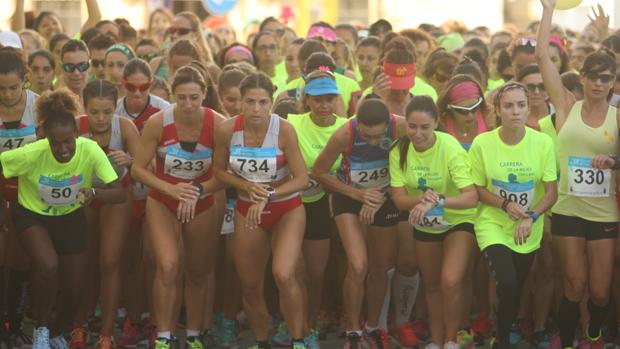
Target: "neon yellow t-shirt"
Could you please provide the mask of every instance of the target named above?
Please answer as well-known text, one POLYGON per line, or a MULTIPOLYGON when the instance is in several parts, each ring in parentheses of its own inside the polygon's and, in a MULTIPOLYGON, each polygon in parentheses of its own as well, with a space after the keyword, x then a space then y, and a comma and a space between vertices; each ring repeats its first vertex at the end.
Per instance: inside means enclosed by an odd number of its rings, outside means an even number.
POLYGON ((538 125, 539 123, 540 132, 544 133, 551 137, 552 141, 553 141, 554 145, 557 144, 557 131, 556 131, 554 123, 555 116, 554 114, 552 115, 548 115, 543 118, 539 120, 538 125))
MULTIPOLYGON (((415 83, 413 87, 408 91, 414 95, 426 95, 432 98, 435 103, 438 99, 438 95, 434 88, 429 84, 425 82, 421 77, 415 76, 415 83)), ((365 96, 373 92, 372 86, 371 86, 364 90, 362 95, 365 96)))
POLYGON ((105 183, 110 183, 118 178, 106 155, 96 142, 82 137, 77 137, 74 157, 69 162, 65 163, 58 162, 52 153, 47 139, 42 139, 19 148, 0 154, 0 159, 5 177, 18 177, 18 202, 27 209, 42 215, 51 216, 60 216, 68 214, 80 208, 79 196, 80 188, 90 188, 94 174, 105 183))
MULTIPOLYGON (((354 80, 341 74, 335 73, 334 74, 337 87, 341 94, 343 100, 344 106, 344 110, 347 111, 349 110, 349 104, 354 93, 361 91, 359 84, 354 80)), ((302 76, 289 82, 284 89, 276 92, 278 96, 281 92, 296 89, 301 89, 305 86, 305 82, 302 76)))
POLYGON ((283 58, 275 67, 275 76, 286 81, 288 80, 288 74, 286 68, 285 61, 283 58))
MULTIPOLYGON (((304 114, 289 114, 287 119, 296 130, 298 141, 302 155, 309 173, 311 173, 314 164, 317 158, 329 139, 337 129, 349 121, 347 119, 336 116, 335 124, 325 127, 320 127, 313 122, 309 112, 304 114)), ((316 180, 310 176, 309 186, 302 194, 302 199, 304 203, 311 203, 320 200, 325 194, 324 190, 316 180)), ((330 172, 335 172, 340 164, 341 156, 339 156, 338 160, 334 162, 330 172)))
MULTIPOLYGON (((389 153, 390 181, 392 187, 405 187, 408 196, 419 196, 428 188, 449 197, 454 197, 460 195, 460 189, 474 185, 470 175, 470 167, 468 155, 455 138, 447 133, 435 132, 436 140, 433 146, 425 151, 421 152, 416 151, 413 145, 409 144, 406 161, 402 169, 400 165, 400 147, 396 144, 389 153)), ((440 234, 461 223, 474 223, 476 208, 459 210, 438 207, 427 212, 424 226, 415 226, 418 230, 429 233, 440 234)))
MULTIPOLYGON (((469 152, 472 166, 472 175, 474 182, 477 186, 484 187, 490 192, 518 203, 528 209, 533 209, 544 195, 544 182, 552 182, 557 180, 557 169, 553 143, 550 137, 542 133, 526 127, 524 137, 517 145, 507 145, 500 139, 499 134, 500 128, 478 135, 474 140, 469 152)), ((490 245, 501 244, 518 253, 530 253, 539 248, 543 230, 544 219, 540 218, 533 224, 531 234, 524 245, 516 245, 514 241, 514 235, 517 223, 498 207, 480 203, 475 225, 476 237, 481 251, 490 245)))
POLYGON ((502 86, 506 82, 501 78, 494 80, 489 78, 487 81, 487 89, 484 93, 488 93, 502 86))

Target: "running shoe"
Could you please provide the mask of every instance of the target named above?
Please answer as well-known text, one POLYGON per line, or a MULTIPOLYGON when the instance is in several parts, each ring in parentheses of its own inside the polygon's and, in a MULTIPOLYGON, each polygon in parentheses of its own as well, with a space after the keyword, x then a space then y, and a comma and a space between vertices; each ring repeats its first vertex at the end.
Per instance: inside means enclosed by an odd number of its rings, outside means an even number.
POLYGON ((439 346, 431 342, 432 343, 428 343, 424 348, 425 349, 442 349, 439 346))
POLYGON ((343 348, 346 349, 362 349, 362 339, 360 335, 356 332, 353 332, 346 335, 343 348))
POLYGON ((398 334, 397 336, 398 340, 402 347, 409 348, 420 345, 421 343, 417 336, 412 323, 409 320, 400 326, 398 330, 398 334))
POLYGON ((603 349, 605 345, 605 343, 603 339, 602 333, 599 329, 599 334, 596 338, 591 338, 588 334, 589 349, 603 349))
POLYGON ((205 349, 205 348, 202 341, 200 337, 196 336, 190 336, 186 338, 186 349, 205 349))
POLYGON ((414 320, 412 324, 415 333, 417 338, 423 341, 427 339, 428 337, 428 327, 426 323, 422 320, 414 320))
POLYGON ((167 338, 156 338, 156 339, 154 342, 154 349, 171 349, 172 345, 172 340, 167 338))
POLYGON ((121 327, 121 336, 118 340, 116 344, 117 348, 132 348, 137 346, 139 339, 139 333, 138 328, 134 324, 129 318, 130 317, 125 317, 121 327))
MULTIPOLYGON (((221 341, 221 324, 223 316, 223 313, 219 312, 216 312, 213 317, 213 320, 211 328, 209 331, 212 338, 215 342, 218 346, 221 341)), ((209 349, 209 347, 205 341, 205 347, 209 349)))
POLYGON ((499 343, 496 337, 491 337, 489 340, 489 348, 494 349, 500 348, 499 347, 499 343))
POLYGON ((534 323, 532 320, 528 319, 520 319, 522 320, 518 320, 518 325, 519 331, 521 338, 525 339, 529 339, 533 334, 535 332, 535 328, 534 323))
POLYGON ((24 346, 31 346, 32 344, 32 337, 23 332, 21 328, 20 328, 11 332, 8 336, 9 349, 10 348, 20 348, 24 346))
POLYGON ((86 349, 89 334, 88 332, 88 328, 84 326, 75 326, 71 334, 71 338, 69 344, 69 349, 86 349))
POLYGON ((304 342, 293 342, 292 345, 292 349, 305 349, 307 348, 304 342))
POLYGON ((369 332, 364 329, 364 338, 369 348, 370 349, 389 349, 390 343, 389 337, 385 329, 377 328, 369 332))
POLYGON ((232 320, 222 317, 220 327, 220 337, 219 346, 225 349, 238 349, 237 339, 236 326, 236 321, 232 320))
POLYGON ((476 317, 472 323, 471 328, 475 336, 486 337, 490 334, 491 330, 491 323, 489 319, 487 314, 481 311, 476 317))
POLYGON ((514 346, 518 344, 521 340, 522 339, 518 326, 517 326, 513 324, 511 327, 509 335, 509 341, 510 345, 514 346))
POLYGON ((149 317, 143 320, 140 331, 138 345, 145 345, 149 348, 154 349, 155 347, 155 342, 157 338, 157 334, 155 325, 154 325, 149 317))
MULTIPOLYGON (((69 346, 66 340, 63 335, 59 335, 50 339, 50 346, 54 349, 69 349, 69 346)), ((20 348, 20 346, 16 346, 12 348, 20 348)))
POLYGON ((39 327, 34 329, 33 334, 33 340, 32 349, 51 349, 49 333, 49 331, 47 327, 39 327))
POLYGON ((459 349, 459 345, 456 342, 452 341, 447 342, 449 343, 444 344, 444 345, 443 349, 459 349))
POLYGON ((305 347, 308 349, 320 349, 319 338, 319 331, 315 329, 311 329, 310 334, 306 337, 304 339, 305 347))
POLYGON ((112 336, 108 335, 100 335, 99 341, 97 343, 95 347, 97 349, 112 349, 115 347, 114 345, 112 336))
POLYGON ((279 325, 277 333, 273 335, 270 339, 272 344, 277 347, 290 347, 291 345, 291 338, 289 335, 288 336, 286 323, 283 320, 279 325))
POLYGON ((548 348, 551 344, 551 339, 548 333, 544 330, 540 330, 542 331, 537 331, 532 334, 529 341, 532 347, 536 347, 540 349, 544 349, 548 348))
POLYGON ((470 332, 470 331, 464 329, 457 332, 456 341, 458 345, 458 349, 471 349, 475 347, 475 344, 474 337, 470 332))

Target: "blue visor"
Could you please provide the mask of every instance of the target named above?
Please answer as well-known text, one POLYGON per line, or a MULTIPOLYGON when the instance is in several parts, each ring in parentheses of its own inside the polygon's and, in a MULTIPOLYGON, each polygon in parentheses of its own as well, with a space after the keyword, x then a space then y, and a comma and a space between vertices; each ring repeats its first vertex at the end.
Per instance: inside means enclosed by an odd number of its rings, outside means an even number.
POLYGON ((304 89, 305 94, 313 96, 325 95, 330 94, 340 95, 341 94, 338 89, 335 80, 327 77, 322 77, 320 78, 314 79, 307 83, 304 89))

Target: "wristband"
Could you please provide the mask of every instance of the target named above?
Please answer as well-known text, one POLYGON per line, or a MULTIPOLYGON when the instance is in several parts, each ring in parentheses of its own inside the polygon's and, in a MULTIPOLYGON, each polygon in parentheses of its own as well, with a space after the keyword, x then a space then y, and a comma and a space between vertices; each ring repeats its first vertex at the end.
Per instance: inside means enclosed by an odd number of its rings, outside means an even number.
POLYGON ((614 161, 614 163, 612 167, 610 168, 615 170, 620 169, 620 156, 611 156, 611 157, 614 161))
POLYGON ((504 199, 503 204, 502 202, 501 208, 503 211, 507 211, 507 206, 509 205, 510 201, 508 199, 504 199))
POLYGON ((275 201, 276 197, 276 192, 275 188, 271 187, 269 187, 265 190, 269 193, 268 200, 270 202, 275 201))
POLYGON ((529 215, 533 222, 534 223, 536 222, 539 217, 539 215, 534 211, 527 211, 526 214, 529 215))

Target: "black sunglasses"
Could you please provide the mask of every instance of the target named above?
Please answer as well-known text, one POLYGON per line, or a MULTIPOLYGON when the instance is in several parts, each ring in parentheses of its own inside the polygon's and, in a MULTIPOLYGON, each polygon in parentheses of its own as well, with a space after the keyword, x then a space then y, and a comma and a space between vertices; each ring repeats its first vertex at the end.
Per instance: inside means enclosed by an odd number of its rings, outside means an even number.
POLYGON ((599 74, 595 72, 589 72, 584 74, 585 77, 592 82, 595 82, 600 79, 602 83, 608 83, 613 80, 615 76, 614 75, 609 73, 599 74))
POLYGON ((533 92, 537 89, 541 92, 544 92, 545 90, 544 83, 535 84, 533 83, 529 83, 525 85, 527 86, 528 91, 533 92))
POLYGON ((68 63, 64 63, 62 67, 64 71, 68 73, 72 73, 76 71, 77 70, 82 73, 88 70, 90 66, 90 63, 86 61, 87 62, 83 62, 76 64, 68 63))
POLYGON ((91 59, 91 64, 94 68, 98 68, 100 66, 104 66, 104 61, 103 59, 99 60, 95 59, 91 59))

